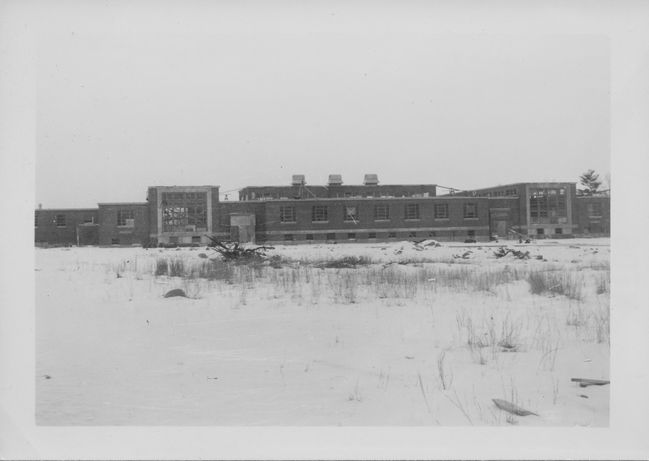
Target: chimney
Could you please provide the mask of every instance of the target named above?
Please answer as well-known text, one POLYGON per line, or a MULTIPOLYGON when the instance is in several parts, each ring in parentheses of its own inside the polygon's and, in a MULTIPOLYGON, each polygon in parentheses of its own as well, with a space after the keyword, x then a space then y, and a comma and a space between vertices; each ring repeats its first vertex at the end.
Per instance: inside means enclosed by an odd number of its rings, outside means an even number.
POLYGON ((38 205, 38 209, 41 210, 42 208, 42 203, 39 203, 38 205))
POLYGON ((378 178, 377 174, 365 174, 363 184, 367 186, 374 186, 378 185, 378 178))
POLYGON ((292 181, 291 185, 294 186, 301 186, 305 185, 305 175, 301 174, 295 174, 293 175, 292 176, 292 181))
POLYGON ((342 185, 342 176, 339 174, 331 174, 329 175, 328 184, 330 186, 338 186, 342 185))

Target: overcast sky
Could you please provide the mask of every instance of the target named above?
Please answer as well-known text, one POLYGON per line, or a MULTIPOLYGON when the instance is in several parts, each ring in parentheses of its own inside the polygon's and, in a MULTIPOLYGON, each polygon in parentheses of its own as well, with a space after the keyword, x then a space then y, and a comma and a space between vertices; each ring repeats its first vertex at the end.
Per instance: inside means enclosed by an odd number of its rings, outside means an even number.
POLYGON ((605 37, 592 35, 441 34, 434 26, 434 3, 412 4, 408 9, 392 3, 371 8, 334 2, 290 3, 180 3, 119 3, 98 2, 58 4, 41 17, 38 47, 36 202, 48 207, 95 206, 97 202, 144 201, 147 185, 220 185, 223 193, 246 186, 288 184, 292 173, 306 174, 307 184, 324 184, 329 173, 342 173, 345 184, 361 184, 364 173, 377 173, 381 183, 431 183, 467 189, 524 181, 574 181, 590 167, 605 175, 610 169, 609 46, 605 37))

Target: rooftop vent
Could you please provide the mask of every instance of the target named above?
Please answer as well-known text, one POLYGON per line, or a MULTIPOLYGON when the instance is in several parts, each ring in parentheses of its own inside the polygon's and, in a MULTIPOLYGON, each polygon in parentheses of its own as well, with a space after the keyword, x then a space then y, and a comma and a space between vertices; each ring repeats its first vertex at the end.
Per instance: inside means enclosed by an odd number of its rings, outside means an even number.
POLYGON ((328 184, 329 186, 333 186, 342 185, 342 175, 338 174, 331 174, 329 175, 328 184))
POLYGON ((363 184, 367 186, 374 186, 378 185, 378 178, 377 174, 365 174, 363 184))
POLYGON ((292 175, 292 180, 291 184, 294 186, 301 186, 305 185, 305 175, 299 174, 294 174, 296 175, 292 175))

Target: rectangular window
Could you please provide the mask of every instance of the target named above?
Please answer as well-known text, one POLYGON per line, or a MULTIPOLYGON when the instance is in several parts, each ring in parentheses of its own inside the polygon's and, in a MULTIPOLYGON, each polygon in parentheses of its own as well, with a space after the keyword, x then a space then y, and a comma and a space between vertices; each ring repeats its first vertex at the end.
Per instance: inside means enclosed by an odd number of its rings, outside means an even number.
POLYGON ((417 233, 415 231, 411 231, 410 233, 409 231, 409 238, 413 238, 417 237, 417 233))
POLYGON ((163 192, 161 198, 162 212, 162 232, 168 232, 207 231, 207 192, 163 192))
POLYGON ((348 239, 356 239, 356 233, 348 233, 347 236, 348 239))
POLYGON ((63 214, 57 214, 55 217, 55 221, 56 227, 66 227, 66 216, 63 214))
POLYGON ((280 222, 285 223, 292 223, 296 222, 296 214, 295 207, 293 206, 280 206, 280 222))
POLYGON ((35 213, 34 218, 35 216, 34 227, 38 227, 38 221, 39 223, 38 214, 35 213))
POLYGON ((563 229, 561 228, 556 228, 555 230, 555 234, 563 234, 563 229))
POLYGON ((434 209, 434 218, 437 219, 448 219, 449 215, 448 214, 448 204, 444 203, 445 204, 435 204, 434 209))
POLYGON ((294 238, 293 234, 285 234, 284 236, 284 240, 287 241, 293 241, 294 239, 294 238))
POLYGON ((345 210, 344 221, 349 222, 357 223, 358 222, 358 218, 357 207, 355 206, 345 206, 345 210))
POLYGON ((478 217, 477 210, 477 205, 474 203, 468 203, 464 204, 464 218, 476 218, 478 217))
POLYGON ((545 231, 544 233, 544 228, 537 228, 536 230, 536 234, 539 235, 544 235, 545 231))
POLYGON ((169 243, 172 244, 178 244, 179 242, 179 237, 177 236, 173 236, 169 237, 169 243))
POLYGON ((312 207, 312 221, 315 222, 327 222, 328 220, 328 210, 327 206, 317 205, 316 205, 312 207))
POLYGON ((390 219, 389 214, 389 206, 387 205, 375 205, 374 210, 374 220, 379 221, 386 221, 390 219))
POLYGON ((475 236, 475 230, 468 230, 467 232, 467 236, 470 238, 474 238, 475 236))
POLYGON ((420 219, 419 206, 419 204, 406 204, 405 209, 405 219, 408 220, 415 220, 420 219))
POLYGON ((436 237, 436 232, 434 231, 430 231, 428 234, 429 237, 436 237))
POLYGON ((326 235, 326 239, 329 240, 335 240, 336 238, 336 234, 334 233, 327 233, 326 235))
POLYGON ((396 232, 389 232, 388 234, 388 238, 396 238, 397 236, 396 232))
POLYGON ((306 237, 305 235, 306 240, 314 240, 314 235, 312 234, 306 234, 306 237))
POLYGON ((94 221, 94 216, 86 216, 85 218, 84 216, 83 223, 86 224, 94 224, 95 220, 94 221))
POLYGON ((117 210, 117 225, 121 226, 134 227, 134 210, 117 210))
POLYGON ((594 203, 589 203, 587 207, 588 209, 588 213, 589 217, 601 217, 602 215, 602 204, 599 202, 592 202, 594 203))
POLYGON ((120 241, 119 242, 119 238, 112 238, 111 240, 111 244, 114 245, 119 245, 120 241))
POLYGON ((192 243, 201 243, 201 237, 199 236, 192 236, 192 243))
POLYGON ((368 238, 371 239, 376 239, 376 232, 369 232, 368 234, 368 238))

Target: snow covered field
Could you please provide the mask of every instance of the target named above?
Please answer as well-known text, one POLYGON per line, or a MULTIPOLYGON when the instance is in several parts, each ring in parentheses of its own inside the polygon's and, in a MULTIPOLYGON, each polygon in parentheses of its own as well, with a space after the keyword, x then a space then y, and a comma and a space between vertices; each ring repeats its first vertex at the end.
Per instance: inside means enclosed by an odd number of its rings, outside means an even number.
POLYGON ((581 387, 570 378, 609 379, 609 239, 574 239, 527 244, 445 244, 416 247, 411 243, 278 246, 269 253, 271 264, 227 266, 198 255, 215 256, 206 249, 60 248, 36 249, 36 408, 38 425, 571 425, 608 426, 610 385, 581 387), (496 407, 491 399, 504 399, 539 415, 515 416, 496 407), (529 259, 493 255, 501 245, 531 254, 529 259), (164 298, 165 292, 180 287, 189 297, 164 298))

